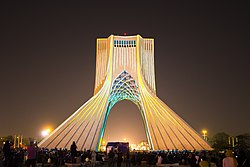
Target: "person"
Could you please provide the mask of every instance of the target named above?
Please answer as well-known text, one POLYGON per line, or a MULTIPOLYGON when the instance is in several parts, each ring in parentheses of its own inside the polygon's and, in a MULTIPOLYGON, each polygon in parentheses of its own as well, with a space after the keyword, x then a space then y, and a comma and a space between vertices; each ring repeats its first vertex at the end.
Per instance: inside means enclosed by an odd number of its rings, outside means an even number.
POLYGON ((211 157, 210 163, 210 167, 217 167, 217 162, 216 157, 211 157))
POLYGON ((225 154, 226 157, 225 158, 224 157, 222 161, 223 167, 237 167, 238 164, 236 159, 233 154, 232 150, 227 150, 225 154))
POLYGON ((36 158, 37 152, 36 147, 34 143, 35 142, 30 142, 30 144, 27 149, 28 156, 27 161, 27 167, 30 167, 30 165, 33 167, 37 166, 36 165, 36 158))
POLYGON ((112 147, 108 154, 108 167, 114 167, 114 162, 115 154, 113 148, 114 147, 112 147))
POLYGON ((127 149, 126 156, 126 167, 130 167, 131 166, 130 163, 130 153, 129 149, 127 149))
POLYGON ((209 164, 206 157, 204 155, 201 159, 200 163, 199 161, 199 166, 202 167, 209 167, 209 164))
POLYGON ((245 167, 246 165, 246 164, 247 159, 246 152, 240 149, 238 153, 238 159, 237 157, 238 166, 240 167, 245 167))
POLYGON ((71 155, 71 159, 72 163, 75 163, 75 158, 77 154, 77 147, 75 141, 73 141, 73 143, 71 145, 70 149, 71 155))
POLYGON ((136 155, 135 148, 132 153, 131 160, 132 165, 135 166, 136 166, 136 155))
POLYGON ((11 150, 11 142, 8 140, 6 140, 4 145, 3 147, 4 161, 4 166, 7 167, 11 167, 13 164, 13 152, 11 150))
POLYGON ((157 161, 156 165, 161 165, 162 163, 163 158, 162 157, 160 153, 157 157, 157 161))
POLYGON ((57 153, 58 158, 57 162, 57 166, 62 166, 63 162, 63 159, 64 153, 61 147, 58 151, 58 155, 57 153))
POLYGON ((97 155, 95 151, 93 150, 91 154, 91 162, 93 167, 97 166, 96 165, 96 155, 97 155))
POLYGON ((117 157, 117 167, 121 167, 122 159, 123 161, 122 156, 122 152, 120 148, 118 148, 117 157))
POLYGON ((191 167, 197 167, 198 166, 197 161, 197 160, 194 153, 189 153, 188 162, 190 166, 191 167))

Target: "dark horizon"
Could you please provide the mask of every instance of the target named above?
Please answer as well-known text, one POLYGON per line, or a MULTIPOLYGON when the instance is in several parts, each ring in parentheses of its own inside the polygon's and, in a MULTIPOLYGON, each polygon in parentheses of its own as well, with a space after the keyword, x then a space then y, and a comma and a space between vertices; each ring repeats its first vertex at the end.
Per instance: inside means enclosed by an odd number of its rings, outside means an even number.
MULTIPOLYGON (((244 133, 250 133, 250 129, 248 124, 250 97, 250 62, 249 55, 250 33, 249 12, 248 7, 243 1, 237 2, 202 2, 160 1, 156 3, 145 3, 133 2, 132 6, 128 2, 121 5, 110 2, 93 2, 89 4, 80 1, 72 2, 34 2, 4 1, 0 7, 1 25, 0 30, 1 58, 0 65, 1 83, 0 108, 1 114, 0 129, 0 136, 20 134, 29 137, 39 137, 41 130, 48 126, 55 128, 73 113, 93 95, 95 72, 95 63, 96 39, 100 37, 107 37, 112 34, 122 35, 126 32, 127 36, 139 34, 144 38, 155 38, 155 63, 157 95, 186 122, 200 134, 202 129, 206 129, 210 137, 219 132, 224 132, 234 136, 244 133)), ((135 105, 126 101, 124 106, 119 103, 111 114, 116 116, 110 118, 111 128, 106 131, 112 131, 112 127, 116 127, 118 116, 123 116, 123 120, 129 121, 132 114, 139 115, 135 105), (131 110, 128 119, 122 111, 131 110)), ((133 132, 134 122, 132 127, 128 128, 128 132, 139 134, 138 138, 142 137, 144 132, 133 132)), ((131 121, 138 122, 139 129, 141 129, 141 119, 131 121)))

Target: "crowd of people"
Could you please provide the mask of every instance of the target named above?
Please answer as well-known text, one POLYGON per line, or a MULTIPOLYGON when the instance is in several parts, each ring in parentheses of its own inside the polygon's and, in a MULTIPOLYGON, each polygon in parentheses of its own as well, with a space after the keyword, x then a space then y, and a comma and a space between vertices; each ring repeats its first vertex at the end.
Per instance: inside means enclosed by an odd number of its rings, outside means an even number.
POLYGON ((14 149, 10 141, 6 141, 4 146, 1 150, 1 161, 0 166, 11 167, 21 167, 25 166, 30 167, 30 166, 34 167, 39 164, 42 166, 46 164, 51 164, 51 166, 64 166, 68 163, 73 163, 88 167, 105 165, 109 167, 121 167, 122 162, 126 167, 139 166, 162 166, 162 164, 176 164, 184 166, 197 167, 249 167, 250 165, 249 159, 249 155, 247 152, 236 150, 232 151, 228 150, 224 152, 208 151, 190 151, 184 150, 180 151, 176 150, 166 151, 141 151, 129 150, 129 149, 125 152, 118 148, 113 148, 108 152, 99 152, 88 150, 77 150, 76 142, 73 142, 69 150, 65 149, 56 149, 38 148, 32 141, 26 149, 18 148, 14 149))

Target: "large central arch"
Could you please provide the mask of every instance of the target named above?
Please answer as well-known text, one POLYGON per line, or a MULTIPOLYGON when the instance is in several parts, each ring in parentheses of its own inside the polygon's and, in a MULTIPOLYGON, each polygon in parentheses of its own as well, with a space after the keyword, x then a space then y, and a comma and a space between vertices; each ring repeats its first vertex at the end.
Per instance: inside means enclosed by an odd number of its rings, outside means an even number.
POLYGON ((139 144, 143 142, 147 142, 146 132, 145 129, 145 125, 143 122, 143 118, 139 109, 137 105, 136 105, 130 100, 125 99, 116 103, 111 109, 110 113, 108 117, 107 124, 105 128, 105 132, 103 136, 103 141, 101 146, 101 150, 105 150, 106 148, 106 144, 109 142, 129 142, 130 146, 134 148, 139 144))
POLYGON ((110 111, 113 106, 119 101, 126 99, 131 101, 137 105, 141 113, 149 146, 151 150, 165 150, 169 149, 190 150, 210 150, 211 148, 201 136, 196 132, 182 119, 162 101, 157 97, 155 83, 154 58, 154 40, 142 38, 140 35, 132 36, 117 36, 111 35, 110 37, 97 39, 96 66, 96 71, 94 96, 90 99, 58 127, 46 138, 38 144, 41 147, 56 148, 69 148, 74 140, 77 144, 79 149, 83 149, 100 150, 102 140, 110 111))
MULTIPOLYGON (((142 109, 142 104, 140 95, 138 85, 132 76, 125 70, 124 70, 117 76, 113 82, 111 87, 111 91, 108 102, 108 106, 104 121, 103 129, 107 128, 106 127, 107 121, 111 110, 116 103, 123 100, 128 100, 132 102, 136 105, 139 110, 143 120, 144 127, 146 134, 150 133, 148 132, 147 123, 145 119, 144 120, 145 116, 142 109)), ((102 133, 100 137, 101 139, 103 138, 103 134, 102 133)))

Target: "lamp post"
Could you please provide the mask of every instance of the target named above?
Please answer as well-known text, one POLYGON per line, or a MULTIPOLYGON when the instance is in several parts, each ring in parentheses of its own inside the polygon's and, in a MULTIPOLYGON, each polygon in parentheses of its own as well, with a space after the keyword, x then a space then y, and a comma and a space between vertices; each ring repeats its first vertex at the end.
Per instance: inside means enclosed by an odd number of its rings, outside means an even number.
POLYGON ((204 140, 207 140, 207 130, 202 130, 202 132, 204 140))
POLYGON ((102 140, 101 149, 100 147, 101 151, 106 151, 106 141, 102 140))

